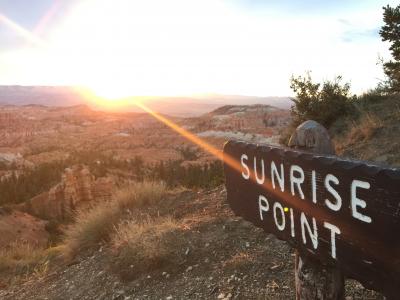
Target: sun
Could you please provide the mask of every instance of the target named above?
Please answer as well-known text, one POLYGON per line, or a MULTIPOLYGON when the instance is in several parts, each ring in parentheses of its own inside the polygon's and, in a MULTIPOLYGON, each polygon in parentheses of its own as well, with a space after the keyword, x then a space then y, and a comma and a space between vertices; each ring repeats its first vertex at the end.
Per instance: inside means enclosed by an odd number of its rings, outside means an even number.
POLYGON ((183 38, 192 36, 199 24, 195 22, 186 26, 181 26, 189 20, 188 16, 181 13, 182 9, 187 13, 195 14, 196 5, 193 9, 189 4, 181 0, 162 1, 110 0, 101 1, 89 0, 78 4, 66 20, 55 32, 53 43, 53 54, 55 64, 63 70, 62 76, 75 79, 77 85, 86 86, 103 101, 113 101, 131 96, 144 96, 179 95, 197 92, 204 81, 203 77, 208 57, 202 54, 201 44, 194 39, 183 38), (198 74, 199 78, 193 78, 192 74, 198 74))
POLYGON ((122 100, 120 99, 125 99, 133 96, 138 94, 134 91, 129 89, 129 87, 122 84, 114 84, 111 82, 106 82, 108 83, 101 84, 97 84, 89 85, 87 88, 91 90, 92 94, 96 96, 104 101, 117 102, 122 100))

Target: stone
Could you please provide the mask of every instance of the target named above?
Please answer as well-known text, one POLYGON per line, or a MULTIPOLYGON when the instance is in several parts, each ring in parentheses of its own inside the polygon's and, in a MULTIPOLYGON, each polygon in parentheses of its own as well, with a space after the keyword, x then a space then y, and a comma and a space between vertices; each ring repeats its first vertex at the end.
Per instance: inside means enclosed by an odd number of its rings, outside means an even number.
POLYGON ((69 218, 75 213, 78 208, 88 207, 93 200, 100 201, 105 201, 111 198, 113 187, 113 182, 108 178, 100 178, 96 180, 87 167, 83 165, 77 165, 70 168, 65 169, 60 183, 52 187, 49 191, 42 193, 23 203, 16 206, 16 208, 43 219, 50 220, 65 220, 69 218))
POLYGON ((309 120, 304 122, 297 127, 295 131, 290 138, 288 145, 289 147, 293 147, 297 149, 301 149, 306 150, 311 152, 327 154, 335 154, 335 150, 332 142, 330 138, 328 132, 322 125, 317 122, 312 120, 309 120))

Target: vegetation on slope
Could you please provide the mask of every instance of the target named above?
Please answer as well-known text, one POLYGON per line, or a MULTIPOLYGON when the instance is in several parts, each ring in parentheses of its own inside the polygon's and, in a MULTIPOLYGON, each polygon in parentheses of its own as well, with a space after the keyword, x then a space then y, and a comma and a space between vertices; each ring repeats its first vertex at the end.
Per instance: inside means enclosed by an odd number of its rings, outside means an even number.
POLYGON ((340 119, 332 126, 330 131, 335 144, 337 153, 344 156, 359 159, 373 161, 392 166, 400 166, 400 155, 399 151, 400 147, 400 96, 396 95, 373 97, 367 94, 358 99, 357 114, 340 119))
POLYGON ((65 246, 64 250, 66 255, 73 256, 81 251, 97 245, 100 241, 108 241, 121 221, 130 217, 131 209, 140 208, 144 206, 161 201, 165 195, 166 190, 164 183, 148 182, 128 184, 117 191, 111 201, 98 204, 90 210, 83 210, 78 213, 73 224, 68 228, 65 234, 65 246))
MULTIPOLYGON (((33 168, 26 168, 16 171, 11 171, 10 176, 3 178, 0 182, 0 205, 22 203, 43 192, 48 190, 61 180, 61 176, 66 168, 78 164, 83 164, 89 167, 90 171, 96 177, 101 177, 105 176, 112 170, 123 170, 129 172, 132 178, 137 181, 150 180, 164 181, 169 187, 182 186, 193 188, 211 188, 220 185, 223 181, 223 170, 221 161, 213 161, 208 163, 183 165, 181 160, 175 160, 163 161, 153 164, 145 164, 140 156, 136 156, 133 160, 119 160, 112 157, 96 151, 83 151, 71 154, 69 159, 41 164, 33 168)), ((195 153, 187 147, 182 150, 186 158, 195 158, 195 153)))

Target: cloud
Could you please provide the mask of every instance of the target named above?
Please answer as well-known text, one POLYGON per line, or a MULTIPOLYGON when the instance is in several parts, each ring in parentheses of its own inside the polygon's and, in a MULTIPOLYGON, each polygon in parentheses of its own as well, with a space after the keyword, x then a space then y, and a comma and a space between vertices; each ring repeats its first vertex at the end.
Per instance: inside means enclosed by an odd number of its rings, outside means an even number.
POLYGON ((375 27, 377 28, 367 29, 354 29, 348 30, 343 32, 341 38, 343 42, 349 43, 359 41, 364 41, 368 39, 380 39, 380 35, 379 34, 380 27, 375 27))
POLYGON ((267 12, 270 10, 276 11, 282 13, 286 13, 307 15, 314 14, 328 15, 333 13, 342 12, 346 12, 358 9, 361 6, 367 7, 365 6, 377 5, 376 0, 355 0, 351 1, 345 0, 325 1, 315 0, 274 0, 270 1, 260 0, 237 0, 229 1, 225 0, 241 8, 255 13, 259 13, 262 11, 267 12))

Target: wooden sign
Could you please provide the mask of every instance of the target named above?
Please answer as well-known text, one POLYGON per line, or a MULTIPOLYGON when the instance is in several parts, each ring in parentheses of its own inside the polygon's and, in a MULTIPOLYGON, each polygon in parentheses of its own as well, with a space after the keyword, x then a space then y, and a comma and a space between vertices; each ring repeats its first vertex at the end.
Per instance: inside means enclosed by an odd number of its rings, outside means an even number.
POLYGON ((230 141, 224 146, 226 184, 228 201, 235 214, 283 240, 287 241, 303 255, 309 255, 326 265, 337 265, 347 277, 360 281, 365 287, 379 291, 392 298, 400 295, 400 169, 383 168, 357 161, 346 160, 333 156, 323 156, 265 145, 257 145, 230 141))

